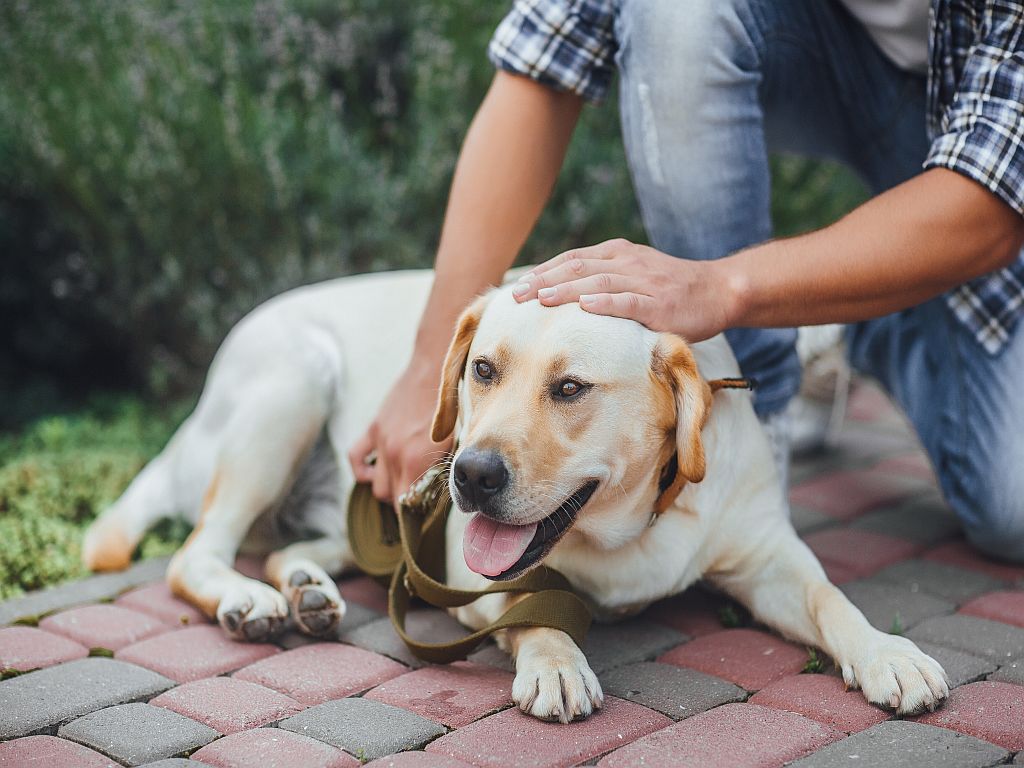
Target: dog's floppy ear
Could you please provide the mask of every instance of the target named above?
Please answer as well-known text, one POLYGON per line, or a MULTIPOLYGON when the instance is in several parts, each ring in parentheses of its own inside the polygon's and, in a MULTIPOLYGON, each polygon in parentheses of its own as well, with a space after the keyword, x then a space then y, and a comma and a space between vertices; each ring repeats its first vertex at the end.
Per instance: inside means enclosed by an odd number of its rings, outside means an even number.
POLYGON ((675 408, 674 421, 679 474, 689 482, 700 482, 705 476, 705 458, 701 433, 708 416, 712 395, 711 389, 699 373, 695 359, 688 345, 678 336, 665 332, 660 337, 652 355, 652 370, 655 376, 671 390, 675 408))
POLYGON ((431 437, 434 442, 441 442, 454 432, 458 410, 458 388, 466 365, 469 349, 487 301, 486 293, 474 300, 460 315, 443 366, 437 406, 433 419, 431 437))

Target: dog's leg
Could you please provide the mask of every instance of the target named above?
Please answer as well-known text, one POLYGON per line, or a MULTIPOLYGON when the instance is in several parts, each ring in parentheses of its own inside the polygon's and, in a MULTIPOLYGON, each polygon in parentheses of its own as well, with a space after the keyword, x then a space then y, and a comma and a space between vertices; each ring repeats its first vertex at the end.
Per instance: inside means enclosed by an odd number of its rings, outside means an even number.
MULTIPOLYGON (((513 700, 524 712, 544 720, 556 720, 567 723, 575 719, 585 718, 603 705, 603 693, 599 682, 582 651, 565 632, 549 628, 538 627, 510 629, 494 634, 499 646, 513 657, 516 670, 512 691, 513 700)), ((503 594, 487 595, 454 612, 460 622, 477 630, 494 621, 522 596, 509 597, 503 594)))
POLYGON ((318 636, 327 634, 336 628, 344 617, 346 606, 330 574, 338 574, 353 562, 351 550, 345 539, 325 538, 296 543, 272 554, 267 560, 266 573, 269 580, 277 586, 291 607, 291 614, 298 628, 306 634, 318 636))
POLYGON ((741 566, 725 575, 712 575, 712 580, 747 606, 755 617, 794 640, 821 648, 836 661, 848 686, 861 688, 868 701, 906 715, 933 709, 948 696, 948 682, 942 667, 907 638, 884 633, 871 626, 861 612, 827 578, 820 564, 809 549, 789 527, 768 534, 759 547, 741 566))
POLYGON ((238 403, 223 430, 223 438, 212 479, 203 502, 203 514, 189 539, 173 558, 168 570, 168 582, 174 592, 216 619, 229 634, 240 639, 263 640, 281 628, 289 612, 285 596, 270 586, 243 576, 231 568, 239 546, 257 517, 278 502, 290 487, 297 470, 316 441, 323 426, 326 409, 323 394, 295 370, 254 384, 238 403))

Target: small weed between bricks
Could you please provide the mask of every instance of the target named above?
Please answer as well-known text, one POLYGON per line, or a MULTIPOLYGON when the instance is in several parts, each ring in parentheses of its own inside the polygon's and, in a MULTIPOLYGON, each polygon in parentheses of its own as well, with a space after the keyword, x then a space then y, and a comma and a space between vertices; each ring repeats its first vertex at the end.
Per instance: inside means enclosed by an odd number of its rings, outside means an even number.
POLYGON ((904 628, 899 614, 897 613, 894 617, 891 625, 888 631, 889 634, 902 636, 904 633, 904 628))
POLYGON ((818 653, 816 649, 809 647, 807 649, 808 655, 808 659, 800 673, 807 673, 811 674, 822 673, 826 667, 825 660, 818 653))

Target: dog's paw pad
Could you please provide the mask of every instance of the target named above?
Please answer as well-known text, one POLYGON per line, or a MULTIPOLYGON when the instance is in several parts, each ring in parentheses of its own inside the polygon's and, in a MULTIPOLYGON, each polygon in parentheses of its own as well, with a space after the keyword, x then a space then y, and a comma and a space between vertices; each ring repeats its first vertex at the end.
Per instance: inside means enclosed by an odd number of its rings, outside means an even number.
POLYGON ((282 595, 272 588, 257 582, 230 591, 221 601, 217 613, 218 623, 234 639, 256 642, 266 641, 282 630, 288 615, 287 605, 282 595))
POLYGON ((292 615, 299 629, 304 633, 315 636, 321 636, 329 633, 339 625, 344 615, 345 604, 337 594, 315 583, 308 583, 295 589, 292 593, 291 599, 292 615))

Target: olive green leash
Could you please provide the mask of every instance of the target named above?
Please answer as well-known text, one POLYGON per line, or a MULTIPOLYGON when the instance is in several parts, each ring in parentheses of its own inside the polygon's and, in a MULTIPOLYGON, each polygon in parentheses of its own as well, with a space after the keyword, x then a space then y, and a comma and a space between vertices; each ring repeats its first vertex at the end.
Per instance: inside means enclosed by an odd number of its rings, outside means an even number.
POLYGON ((547 627, 564 631, 580 646, 592 620, 586 603, 574 593, 563 575, 545 566, 540 566, 513 580, 496 582, 481 591, 453 589, 445 584, 445 528, 451 505, 441 471, 435 467, 401 499, 398 511, 374 498, 369 485, 360 483, 353 488, 348 507, 348 533, 356 563, 366 573, 381 580, 389 579, 388 611, 396 631, 414 655, 429 663, 447 663, 464 658, 495 631, 518 627, 547 627), (465 606, 483 596, 496 593, 519 593, 523 595, 496 621, 455 641, 444 643, 424 643, 411 637, 404 626, 411 597, 417 597, 438 608, 451 608, 465 606))

